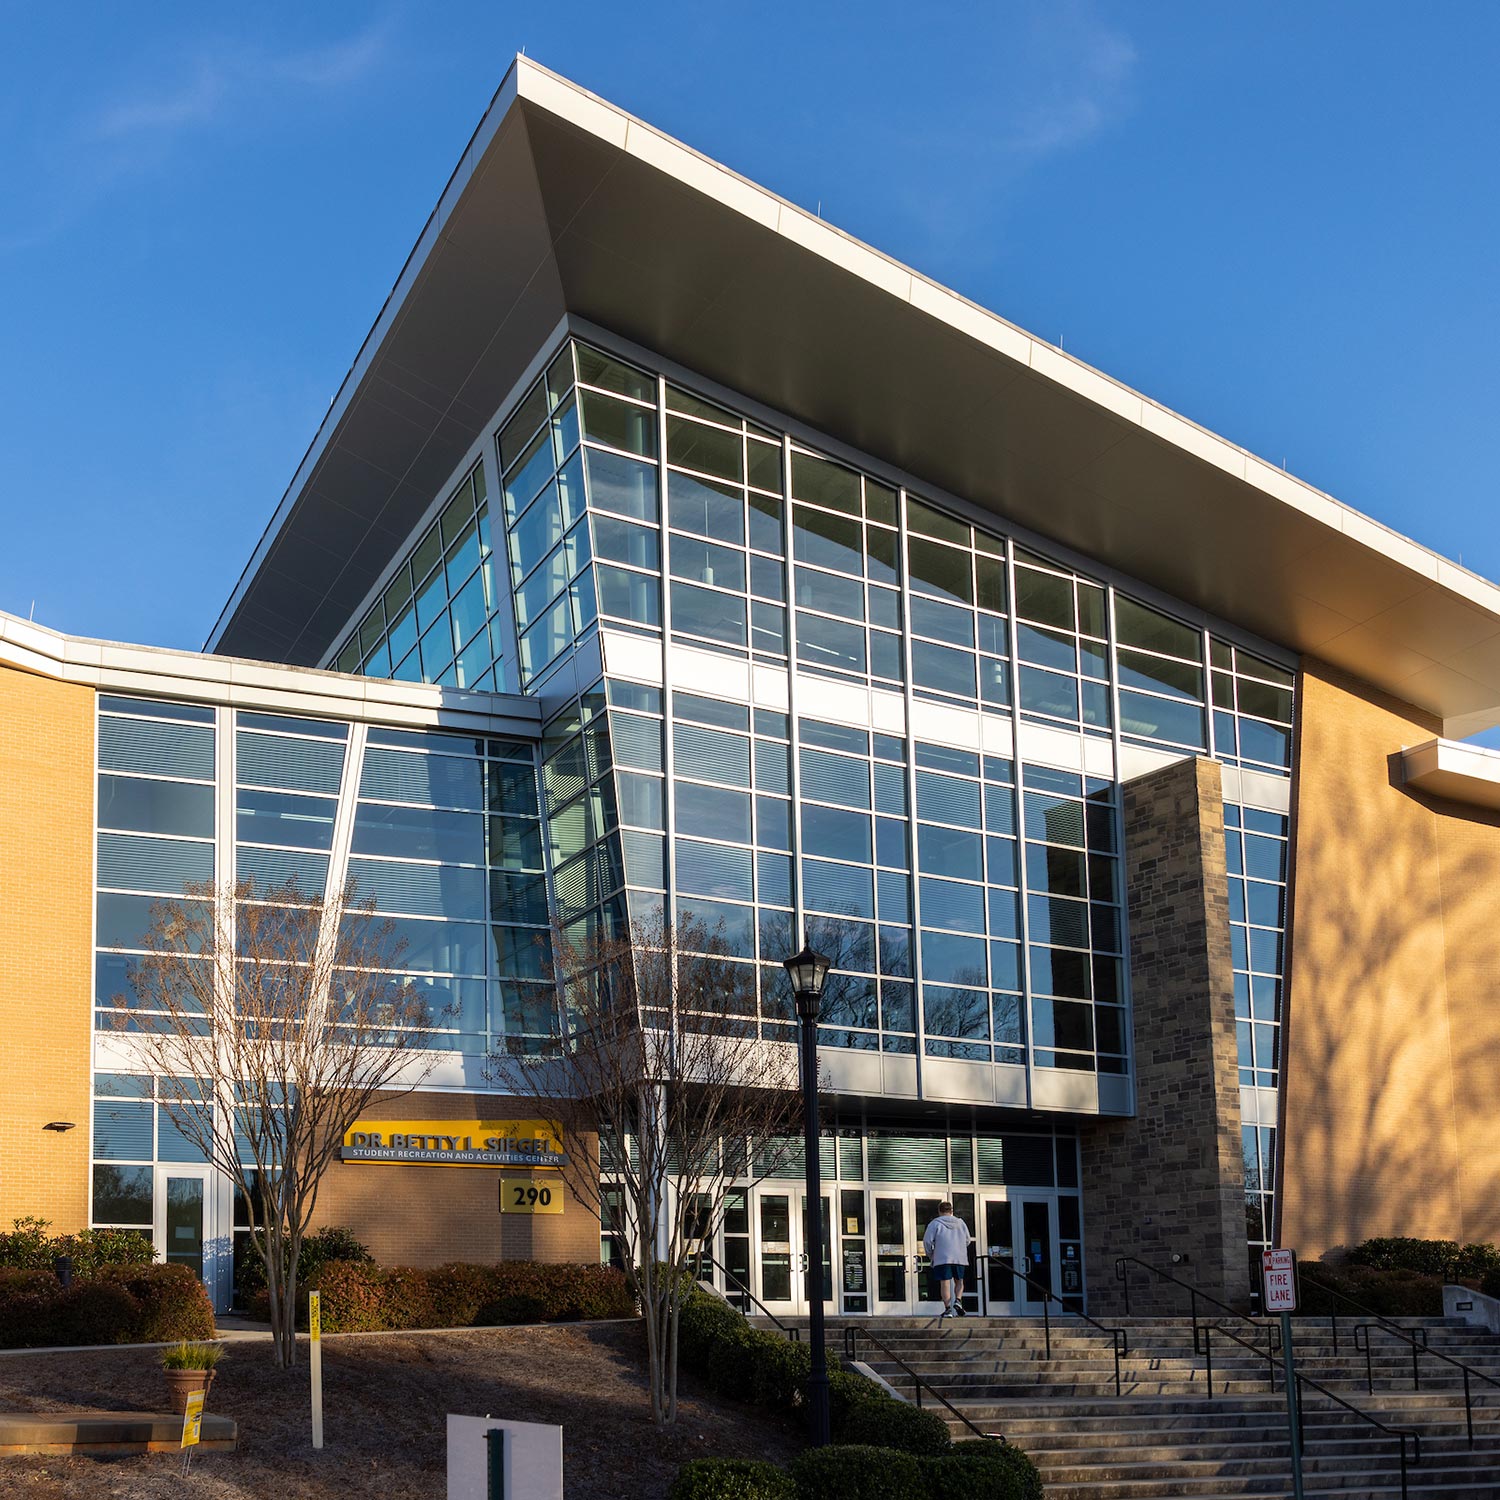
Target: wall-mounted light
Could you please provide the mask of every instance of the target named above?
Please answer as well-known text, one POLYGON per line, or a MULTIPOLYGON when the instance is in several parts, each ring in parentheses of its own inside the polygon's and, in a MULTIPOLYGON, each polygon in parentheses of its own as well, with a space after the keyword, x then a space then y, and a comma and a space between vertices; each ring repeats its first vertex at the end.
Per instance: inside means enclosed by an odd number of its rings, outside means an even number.
POLYGON ((54 1121, 46 1124, 43 1128, 47 1131, 59 1132, 60 1133, 69 1131, 77 1127, 74 1122, 60 1121, 54 1121))

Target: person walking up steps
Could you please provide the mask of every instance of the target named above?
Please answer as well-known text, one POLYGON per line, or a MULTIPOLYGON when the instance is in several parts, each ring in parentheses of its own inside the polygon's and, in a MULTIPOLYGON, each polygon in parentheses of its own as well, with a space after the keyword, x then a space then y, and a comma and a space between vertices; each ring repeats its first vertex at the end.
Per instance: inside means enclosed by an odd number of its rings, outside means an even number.
POLYGON ((967 1266, 969 1247, 972 1237, 966 1224, 954 1215, 952 1202, 943 1201, 938 1204, 939 1214, 926 1225, 924 1243, 932 1273, 938 1281, 944 1310, 940 1317, 966 1316, 962 1303, 964 1277, 967 1266))

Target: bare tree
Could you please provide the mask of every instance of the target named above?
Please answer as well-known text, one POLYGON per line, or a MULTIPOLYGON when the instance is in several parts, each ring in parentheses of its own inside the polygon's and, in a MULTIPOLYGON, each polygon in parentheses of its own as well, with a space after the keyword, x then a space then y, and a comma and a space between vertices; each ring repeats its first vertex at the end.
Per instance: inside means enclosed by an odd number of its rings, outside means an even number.
POLYGON ((489 1070, 496 1084, 533 1101, 573 1145, 564 1172, 569 1190, 621 1241, 625 1274, 640 1304, 645 1322, 651 1413, 658 1426, 676 1421, 678 1318, 701 1246, 721 1222, 728 1189, 769 1175, 801 1149, 798 1062, 794 1048, 757 1036, 756 966, 736 960, 719 933, 692 919, 675 925, 658 914, 621 934, 574 938, 559 926, 552 934, 552 975, 562 1002, 559 1048, 545 1057, 495 1057, 489 1070), (590 1135, 600 1140, 600 1161, 577 1147, 590 1135))
POLYGON ((251 1239, 265 1261, 276 1364, 294 1365, 297 1276, 302 1245, 315 1211, 319 1187, 348 1130, 376 1099, 403 1095, 419 1085, 435 1059, 420 1048, 420 1032, 436 1021, 423 997, 396 970, 404 950, 392 926, 352 893, 312 897, 291 883, 263 892, 247 881, 233 886, 189 885, 182 899, 154 902, 141 958, 130 969, 131 994, 116 996, 116 1028, 130 1033, 135 1052, 155 1074, 177 1129, 232 1183, 248 1209, 251 1239))

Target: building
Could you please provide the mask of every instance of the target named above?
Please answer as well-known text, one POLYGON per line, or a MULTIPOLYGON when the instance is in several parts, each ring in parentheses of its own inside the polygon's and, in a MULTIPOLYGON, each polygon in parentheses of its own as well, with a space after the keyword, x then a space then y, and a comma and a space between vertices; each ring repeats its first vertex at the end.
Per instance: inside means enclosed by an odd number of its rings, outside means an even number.
MULTIPOLYGON (((662 905, 718 923, 760 978, 758 1026, 772 1042, 792 1035, 783 959, 806 938, 836 956, 819 1040, 836 1105, 824 1154, 831 1306, 860 1314, 929 1306, 913 1253, 935 1201, 950 1196, 979 1232, 996 1310, 1038 1309, 1015 1264, 1077 1306, 1112 1307, 1115 1256, 1178 1257, 1205 1289, 1243 1300, 1248 1256, 1273 1239, 1314 1255, 1382 1232, 1500 1240, 1500 1189, 1487 1140, 1499 1110, 1496 928, 1487 911, 1500 871, 1500 757, 1458 741, 1500 718, 1500 590, 866 247, 531 62, 518 58, 497 93, 201 655, 99 645, 0 619, 0 952, 13 982, 0 992, 0 1213, 153 1228, 165 1247, 182 1238, 223 1301, 236 1216, 228 1189, 183 1154, 109 1016, 147 898, 205 877, 362 881, 411 939, 407 964, 454 1007, 436 1068, 398 1118, 478 1125, 517 1108, 486 1093, 486 1055, 546 1043, 531 937, 550 921, 612 925, 662 905)), ((326 1210, 392 1260, 598 1254, 598 1226, 584 1214, 493 1220, 496 1170, 347 1162, 332 1171, 326 1210)), ((716 1230, 716 1251, 774 1311, 805 1307, 801 1184, 791 1175, 745 1186, 716 1230)))

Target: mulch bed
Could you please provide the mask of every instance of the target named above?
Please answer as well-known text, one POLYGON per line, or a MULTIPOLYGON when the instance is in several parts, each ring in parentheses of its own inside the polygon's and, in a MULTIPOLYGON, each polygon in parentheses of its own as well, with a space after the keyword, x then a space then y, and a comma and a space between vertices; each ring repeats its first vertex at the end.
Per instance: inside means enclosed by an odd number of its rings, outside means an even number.
MULTIPOLYGON (((446 1414, 451 1413, 556 1423, 564 1427, 564 1475, 567 1500, 662 1500, 681 1461, 702 1456, 790 1459, 802 1446, 800 1431, 757 1409, 722 1402, 684 1380, 676 1429, 658 1433, 647 1412, 642 1331, 634 1323, 465 1331, 429 1336, 350 1337, 324 1341, 325 1449, 311 1450, 308 1371, 305 1361, 288 1373, 274 1369, 269 1342, 235 1342, 220 1366, 208 1408, 239 1422, 240 1446, 236 1454, 197 1454, 185 1487, 175 1453, 111 1460, 33 1456, 0 1459, 0 1494, 39 1500, 180 1500, 185 1493, 214 1500, 255 1496, 286 1500, 350 1500, 354 1495, 379 1494, 383 1500, 442 1500, 446 1492, 446 1414)), ((157 1351, 122 1349, 99 1353, 0 1358, 0 1409, 61 1412, 83 1408, 161 1410, 167 1406, 157 1351)))

